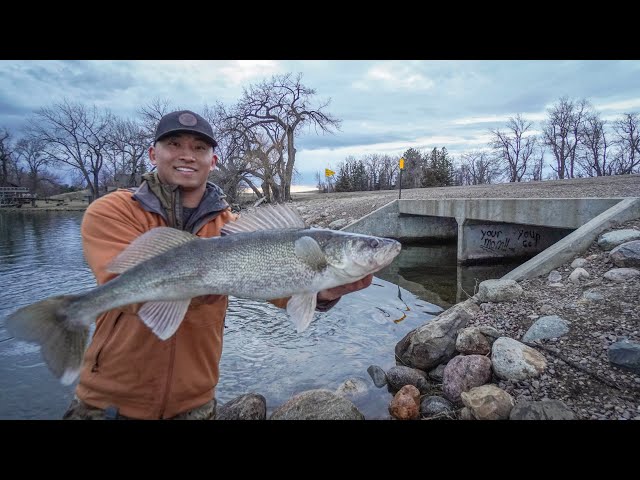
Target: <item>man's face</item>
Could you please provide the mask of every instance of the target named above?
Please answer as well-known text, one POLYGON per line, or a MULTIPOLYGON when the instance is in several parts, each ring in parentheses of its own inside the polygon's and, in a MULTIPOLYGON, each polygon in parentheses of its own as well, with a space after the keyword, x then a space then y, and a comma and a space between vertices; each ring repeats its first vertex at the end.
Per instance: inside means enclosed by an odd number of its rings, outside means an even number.
POLYGON ((209 172, 215 167, 217 159, 213 152, 213 147, 200 137, 189 133, 177 133, 165 137, 158 141, 155 146, 150 147, 149 154, 151 163, 157 167, 158 176, 162 183, 182 186, 183 190, 188 191, 203 188, 207 180, 209 172))

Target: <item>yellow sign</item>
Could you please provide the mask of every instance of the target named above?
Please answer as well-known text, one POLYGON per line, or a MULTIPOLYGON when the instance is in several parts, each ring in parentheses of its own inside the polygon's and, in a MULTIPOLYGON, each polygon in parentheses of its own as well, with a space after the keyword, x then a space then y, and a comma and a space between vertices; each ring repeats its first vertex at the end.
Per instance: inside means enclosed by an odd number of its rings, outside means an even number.
POLYGON ((404 169, 404 158, 400 158, 399 163, 399 167, 401 170, 404 169))
POLYGON ((328 177, 332 176, 336 173, 335 172, 329 169, 325 169, 325 176, 328 177))

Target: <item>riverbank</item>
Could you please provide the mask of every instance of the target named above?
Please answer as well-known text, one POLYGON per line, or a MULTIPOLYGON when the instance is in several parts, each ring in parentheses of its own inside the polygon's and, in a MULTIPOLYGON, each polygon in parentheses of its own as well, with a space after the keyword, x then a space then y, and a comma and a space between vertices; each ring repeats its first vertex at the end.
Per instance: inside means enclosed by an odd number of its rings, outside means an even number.
MULTIPOLYGON (((569 325, 568 332, 555 340, 543 340, 538 344, 526 342, 545 359, 546 365, 541 375, 521 380, 504 380, 492 375, 489 382, 509 394, 517 405, 528 401, 559 400, 576 419, 640 419, 640 375, 612 365, 609 359, 609 347, 624 339, 640 344, 640 280, 637 276, 621 282, 609 280, 604 274, 615 268, 608 250, 604 250, 595 242, 580 256, 582 267, 572 266, 577 257, 557 268, 552 278, 547 274, 531 280, 519 282, 522 292, 515 300, 502 302, 478 302, 478 310, 465 327, 492 327, 504 336, 520 341, 535 321, 543 317, 557 316, 569 325), (589 276, 570 280, 577 268, 583 268, 589 276)), ((640 195, 640 175, 631 176, 469 187, 457 187, 404 190, 401 198, 512 198, 623 197, 640 195)), ((356 192, 329 194, 295 192, 293 203, 310 226, 340 228, 397 198, 398 191, 382 192, 356 192)), ((441 369, 439 373, 431 372, 428 388, 423 386, 422 400, 432 396, 445 397, 441 369)), ((35 208, 25 205, 22 210, 85 210, 86 202, 60 204, 49 203, 35 208)), ((422 413, 421 418, 460 418, 466 415, 458 402, 450 410, 433 415, 422 413)), ((640 219, 614 227, 640 231, 640 219)), ((389 356, 394 355, 394 345, 389 345, 389 356)))
MULTIPOLYGON (((563 403, 564 414, 576 419, 640 420, 640 372, 620 368, 611 363, 608 349, 624 340, 640 345, 640 275, 617 282, 609 279, 604 274, 617 267, 610 258, 610 250, 605 250, 595 241, 587 250, 556 269, 550 277, 548 273, 537 278, 518 282, 523 291, 516 300, 505 302, 476 302, 480 308, 466 327, 493 327, 503 336, 520 341, 531 326, 542 317, 557 316, 569 326, 568 332, 560 337, 527 344, 544 357, 547 366, 540 375, 521 380, 502 380, 493 373, 489 382, 510 395, 515 405, 552 399, 563 403), (577 268, 583 268, 587 276, 571 276, 577 268)), ((421 189, 402 191, 402 198, 523 198, 624 197, 640 195, 640 175, 620 177, 486 186, 421 189)), ((294 204, 309 225, 320 227, 341 228, 398 197, 398 192, 363 192, 357 193, 319 194, 310 193, 294 195, 294 204)), ((421 418, 471 418, 459 401, 435 415, 421 413, 421 418)), ((421 399, 437 395, 447 401, 443 391, 442 370, 433 376, 429 389, 421 388, 421 399)), ((613 228, 604 233, 622 229, 640 231, 640 218, 613 228)))
POLYGON ((31 212, 40 211, 83 211, 87 208, 88 204, 86 201, 80 200, 59 200, 61 201, 51 200, 47 201, 43 200, 37 200, 34 207, 31 203, 24 204, 19 207, 11 206, 13 207, 4 207, 0 209, 0 213, 3 211, 27 211, 31 212))

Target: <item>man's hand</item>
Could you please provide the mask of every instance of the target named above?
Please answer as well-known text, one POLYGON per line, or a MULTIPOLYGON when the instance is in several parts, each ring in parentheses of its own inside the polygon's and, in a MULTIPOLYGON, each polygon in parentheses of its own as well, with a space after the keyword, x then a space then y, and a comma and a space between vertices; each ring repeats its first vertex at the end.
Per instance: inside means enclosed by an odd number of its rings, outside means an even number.
POLYGON ((365 277, 355 282, 328 289, 318 292, 317 297, 317 301, 332 301, 346 294, 354 292, 368 287, 371 283, 373 278, 373 274, 370 274, 365 277))

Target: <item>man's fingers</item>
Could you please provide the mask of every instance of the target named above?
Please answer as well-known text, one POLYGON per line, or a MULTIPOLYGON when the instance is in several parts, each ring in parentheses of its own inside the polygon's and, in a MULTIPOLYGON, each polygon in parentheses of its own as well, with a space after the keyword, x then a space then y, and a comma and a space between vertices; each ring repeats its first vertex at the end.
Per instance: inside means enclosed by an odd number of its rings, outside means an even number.
POLYGON ((318 293, 318 299, 325 300, 333 300, 342 296, 346 294, 354 292, 368 287, 372 282, 373 274, 370 274, 365 277, 355 282, 331 288, 318 293))

